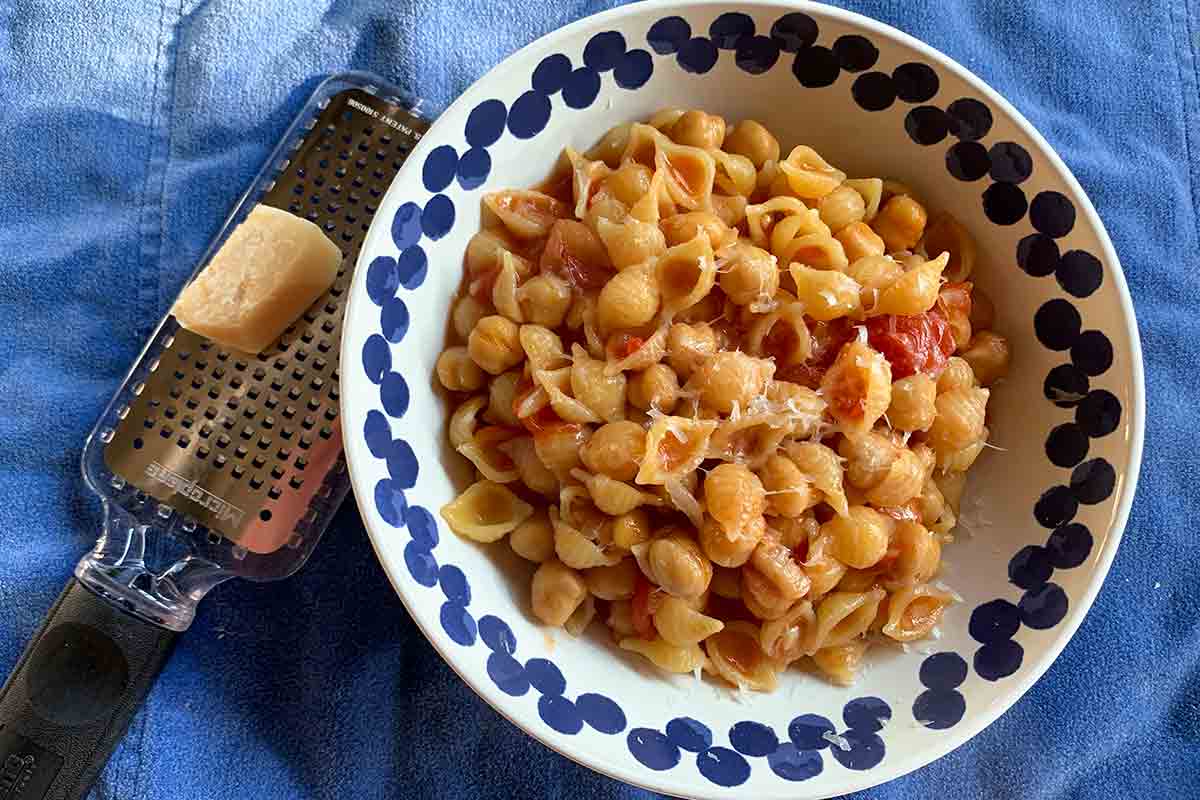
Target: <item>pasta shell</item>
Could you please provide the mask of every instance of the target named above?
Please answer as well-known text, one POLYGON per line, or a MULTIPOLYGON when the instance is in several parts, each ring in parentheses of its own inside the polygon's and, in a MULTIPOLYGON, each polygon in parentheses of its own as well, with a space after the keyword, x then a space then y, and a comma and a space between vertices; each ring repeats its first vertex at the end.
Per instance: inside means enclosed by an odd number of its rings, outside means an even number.
POLYGON ((655 160, 655 170, 664 173, 664 185, 672 201, 685 208, 692 210, 706 207, 712 194, 716 171, 715 163, 712 155, 703 149, 676 144, 665 138, 658 139, 655 160))
POLYGON ((790 433, 790 420, 785 414, 742 415, 719 423, 709 442, 706 457, 743 464, 753 470, 760 468, 776 451, 781 442, 790 433))
POLYGON ((853 341, 843 346, 836 360, 821 380, 821 391, 829 406, 829 412, 846 432, 864 433, 870 430, 890 406, 892 382, 890 364, 882 354, 860 341, 853 341))
POLYGON ((605 245, 615 268, 619 271, 644 263, 662 254, 666 249, 665 235, 655 222, 644 222, 632 215, 617 223, 608 219, 599 219, 596 228, 597 233, 605 245))
POLYGON ((725 624, 719 620, 708 616, 690 607, 686 601, 668 595, 660 604, 653 616, 654 625, 661 637, 670 644, 683 648, 691 647, 723 629, 725 624))
POLYGON ((639 637, 628 637, 620 640, 619 645, 622 649, 637 653, 643 656, 656 666, 666 672, 682 674, 692 673, 704 666, 706 662, 703 650, 697 645, 686 647, 679 647, 671 644, 662 639, 646 640, 639 637))
POLYGON ((591 474, 579 469, 571 470, 571 476, 583 483, 599 511, 614 516, 626 514, 643 505, 660 506, 661 502, 657 497, 640 491, 622 482, 602 474, 591 474))
POLYGON ((746 343, 747 351, 753 355, 772 358, 779 368, 801 364, 808 360, 812 349, 811 335, 804 319, 804 305, 800 303, 790 303, 773 312, 757 318, 748 333, 746 343))
POLYGON ((949 593, 925 584, 899 589, 890 596, 888 603, 887 620, 882 629, 883 634, 898 641, 910 641, 927 637, 940 620, 945 610, 954 598, 949 593))
POLYGON ((571 636, 580 637, 595 617, 596 613, 595 598, 589 593, 562 626, 571 636))
POLYGON ((787 178, 789 185, 796 196, 805 199, 818 199, 828 194, 838 187, 846 178, 845 173, 833 167, 812 148, 804 144, 794 148, 786 159, 779 164, 779 168, 787 178))
POLYGON ((715 186, 723 193, 727 195, 749 195, 754 191, 757 179, 757 172, 752 161, 744 156, 730 153, 717 149, 707 151, 714 160, 715 164, 715 186))
POLYGON ((941 275, 948 262, 948 253, 942 253, 939 257, 931 261, 927 261, 902 275, 887 288, 882 291, 877 302, 872 309, 871 315, 893 314, 906 316, 920 314, 932 309, 938 299, 939 290, 941 286, 941 275))
POLYGON ((816 632, 816 645, 818 649, 845 644, 866 633, 875 619, 880 605, 886 594, 880 587, 863 592, 834 591, 826 595, 816 606, 817 627, 816 632))
POLYGON ((786 665, 814 652, 814 645, 816 633, 816 618, 812 603, 807 600, 799 600, 783 616, 775 620, 767 621, 762 624, 760 634, 760 646, 769 657, 781 664, 786 665))
POLYGON ((848 512, 848 504, 843 486, 843 470, 838 456, 834 451, 822 444, 810 442, 794 442, 786 446, 787 453, 815 487, 822 492, 824 500, 840 515, 845 516, 848 512))
POLYGON ((492 294, 493 304, 499 313, 516 323, 520 323, 525 320, 520 306, 518 293, 519 281, 516 267, 517 257, 510 252, 505 251, 502 256, 502 265, 493 285, 492 294))
POLYGON ((599 417, 584 404, 567 394, 566 390, 570 388, 571 369, 567 366, 557 370, 541 370, 533 372, 533 379, 548 395, 550 405, 558 416, 566 422, 580 424, 600 421, 599 417))
POLYGON ((561 562, 571 568, 581 570, 604 566, 611 566, 620 562, 623 556, 619 551, 607 555, 600 545, 588 538, 580 531, 563 520, 555 507, 551 507, 549 513, 554 530, 555 552, 561 562))
POLYGON ((866 640, 859 639, 839 645, 822 648, 812 655, 815 666, 833 682, 842 686, 851 686, 855 681, 863 659, 869 644, 866 640))
POLYGON ((877 214, 882 200, 883 188, 883 180, 876 178, 869 179, 847 179, 844 184, 857 191, 862 196, 865 206, 864 221, 869 222, 873 220, 877 214))
POLYGON ((521 482, 534 491, 547 496, 556 496, 559 491, 559 482, 555 474, 544 465, 537 455, 533 439, 527 435, 509 440, 500 445, 500 449, 510 457, 520 478, 521 482))
POLYGON ((449 437, 452 445, 457 448, 473 440, 475 431, 478 424, 478 415, 487 404, 488 400, 483 396, 476 396, 460 404, 451 417, 449 425, 449 437))
POLYGON ((547 328, 537 325, 522 325, 519 331, 518 338, 531 370, 535 371, 554 370, 571 363, 564 350, 561 338, 554 332, 547 328))
POLYGON ((776 687, 779 665, 764 652, 761 646, 761 630, 754 624, 741 620, 727 623, 723 630, 708 637, 704 642, 712 670, 719 676, 737 688, 763 692, 773 691, 776 687))
POLYGON ((521 239, 536 239, 548 236, 551 228, 557 220, 570 217, 571 211, 565 204, 548 195, 539 192, 527 190, 507 190, 489 194, 484 196, 484 205, 499 218, 505 229, 514 236, 521 239))
POLYGON ((670 416, 659 416, 651 425, 647 432, 644 460, 634 481, 641 485, 663 485, 670 477, 680 477, 694 471, 705 458, 709 442, 717 426, 716 421, 670 416))
POLYGON ((475 483, 450 503, 443 506, 440 513, 451 529, 459 536, 481 542, 494 542, 513 530, 533 514, 534 508, 523 501, 502 485, 488 480, 475 483))
POLYGON ((610 168, 601 161, 596 161, 586 158, 568 146, 564 151, 566 157, 571 165, 573 194, 575 201, 574 213, 577 218, 582 218, 587 210, 588 202, 591 197, 595 187, 611 172, 610 168))
POLYGON ((671 313, 680 311, 696 304, 712 290, 716 279, 716 267, 713 251, 706 234, 701 233, 695 239, 667 250, 658 258, 655 268, 664 312, 671 313))
POLYGON ((626 376, 622 373, 608 375, 606 369, 606 362, 592 358, 577 343, 573 348, 573 362, 570 373, 570 385, 575 399, 589 409, 594 415, 608 423, 625 419, 626 395, 626 376))

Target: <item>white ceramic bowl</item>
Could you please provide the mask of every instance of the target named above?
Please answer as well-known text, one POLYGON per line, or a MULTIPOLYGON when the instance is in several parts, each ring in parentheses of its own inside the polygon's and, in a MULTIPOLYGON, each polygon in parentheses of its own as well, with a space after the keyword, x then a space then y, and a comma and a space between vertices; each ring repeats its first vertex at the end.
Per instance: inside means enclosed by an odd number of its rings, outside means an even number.
POLYGON ((872 786, 926 764, 967 740, 1002 713, 1045 671, 1081 622, 1113 559, 1134 491, 1142 444, 1143 380, 1134 315, 1117 257, 1090 202, 1062 162, 1025 119, 980 80, 938 52, 880 23, 821 5, 767 2, 738 5, 697 1, 630 6, 579 21, 520 50, 479 80, 434 124, 384 198, 360 258, 345 330, 342 364, 344 436, 358 502, 382 563, 414 619, 449 664, 489 703, 524 730, 565 755, 613 777, 672 794, 698 797, 819 798, 872 786), (529 569, 503 546, 479 547, 448 532, 436 511, 457 493, 449 473, 462 471, 444 444, 446 408, 431 386, 466 242, 479 228, 481 194, 501 187, 526 187, 542 179, 566 144, 583 150, 615 123, 643 118, 666 106, 692 107, 763 122, 788 147, 805 142, 853 175, 895 177, 911 185, 930 207, 951 209, 977 237, 981 259, 973 278, 996 301, 997 329, 1009 336, 1015 352, 1012 373, 993 393, 991 441, 1003 449, 989 452, 975 465, 959 540, 945 549, 944 579, 965 598, 945 615, 941 639, 907 648, 875 649, 858 684, 846 690, 791 670, 775 694, 742 696, 694 679, 662 677, 610 644, 605 631, 580 640, 535 625, 529 612, 529 569), (849 749, 831 745, 823 732, 833 731, 849 749))

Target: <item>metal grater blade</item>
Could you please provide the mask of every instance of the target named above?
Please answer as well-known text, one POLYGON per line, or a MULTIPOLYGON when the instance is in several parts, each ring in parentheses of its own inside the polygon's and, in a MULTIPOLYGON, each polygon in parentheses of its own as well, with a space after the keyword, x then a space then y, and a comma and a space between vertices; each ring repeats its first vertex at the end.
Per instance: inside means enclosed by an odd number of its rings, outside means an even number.
MULTIPOLYGON (((283 547, 299 548, 344 497, 347 481, 330 477, 344 471, 339 413, 338 360, 344 303, 360 247, 383 194, 429 123, 372 93, 359 88, 333 95, 258 200, 316 222, 345 254, 334 285, 262 355, 249 355, 224 348, 179 326, 170 315, 145 353, 146 371, 130 384, 128 396, 116 407, 115 424, 100 431, 104 461, 113 476, 111 487, 142 502, 151 497, 184 520, 183 530, 203 533, 214 547, 224 538, 236 556, 273 553, 283 547)), ((245 201, 242 216, 255 204, 245 201)))

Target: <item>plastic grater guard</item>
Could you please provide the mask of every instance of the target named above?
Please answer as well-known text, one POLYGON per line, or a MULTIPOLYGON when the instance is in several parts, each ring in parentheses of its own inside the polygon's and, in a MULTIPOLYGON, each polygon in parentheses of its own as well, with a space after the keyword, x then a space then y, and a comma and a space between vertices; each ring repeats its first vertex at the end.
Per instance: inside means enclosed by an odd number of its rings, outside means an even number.
POLYGON ((213 586, 231 576, 268 579, 289 575, 303 563, 348 490, 339 418, 338 359, 344 303, 359 250, 380 199, 428 123, 406 110, 416 105, 377 87, 342 77, 322 85, 202 260, 205 265, 236 225, 261 201, 316 222, 345 256, 333 286, 266 351, 256 356, 229 350, 183 328, 168 313, 91 438, 84 454, 84 474, 106 501, 107 531, 75 572, 81 582, 155 622, 179 629, 188 627, 196 602, 213 586))

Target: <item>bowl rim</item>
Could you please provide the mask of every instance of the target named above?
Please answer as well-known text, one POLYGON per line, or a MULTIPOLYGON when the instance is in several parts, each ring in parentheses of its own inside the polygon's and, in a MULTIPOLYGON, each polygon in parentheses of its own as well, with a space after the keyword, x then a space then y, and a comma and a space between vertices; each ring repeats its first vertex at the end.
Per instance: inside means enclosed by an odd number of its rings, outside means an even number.
MULTIPOLYGON (((828 799, 893 781, 939 759, 971 740, 1008 710, 1042 677, 1074 636, 1091 607, 1110 570, 1125 529, 1136 490, 1142 459, 1145 407, 1144 367, 1135 311, 1121 263, 1107 231, 1092 202, 1067 165, 1031 122, 983 79, 941 51, 895 27, 859 13, 808 0, 753 0, 752 6, 800 12, 841 22, 908 47, 939 67, 955 74, 1008 117, 1037 147, 1094 232, 1118 298, 1129 343, 1131 379, 1128 457, 1119 495, 1092 578, 1050 641, 1027 664, 998 700, 963 719, 961 723, 924 747, 863 772, 849 772, 836 792, 804 796, 828 799)), ((729 798, 731 790, 687 778, 669 779, 674 773, 637 769, 617 763, 599 763, 582 740, 533 729, 504 707, 501 694, 485 682, 468 677, 457 663, 459 659, 439 642, 413 608, 399 577, 388 567, 381 548, 388 536, 374 524, 370 513, 361 514, 375 555, 407 612, 446 664, 490 707, 523 732, 550 749, 591 770, 634 786, 676 796, 681 790, 699 800, 729 798)), ((474 88, 488 83, 518 58, 584 31, 642 14, 646 9, 672 10, 729 7, 727 0, 650 0, 589 15, 543 35, 502 59, 463 91, 433 123, 379 203, 382 210, 401 183, 399 177, 419 168, 420 157, 435 145, 442 120, 466 105, 474 88)), ((356 466, 363 444, 352 436, 345 439, 346 459, 356 502, 370 508, 370 494, 356 466)), ((365 279, 368 248, 363 246, 358 257, 344 324, 355 318, 365 279)), ((799 784, 780 785, 780 790, 760 793, 764 800, 798 797, 799 784)), ((341 363, 353 363, 354 354, 348 352, 350 337, 342 335, 341 363)), ((345 392, 342 401, 347 408, 358 405, 354 392, 345 392)), ((365 242, 372 241, 375 226, 383 226, 382 215, 377 215, 365 242)))

